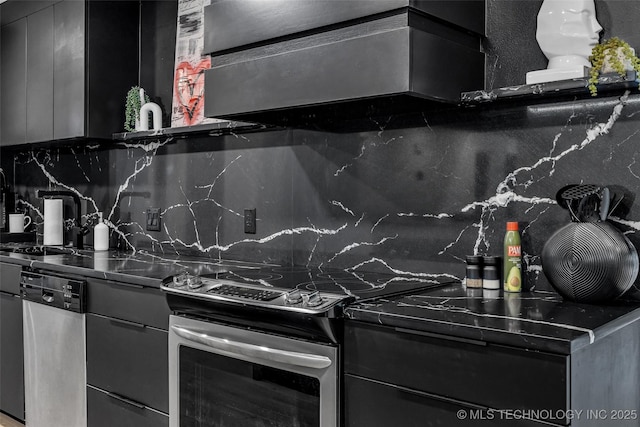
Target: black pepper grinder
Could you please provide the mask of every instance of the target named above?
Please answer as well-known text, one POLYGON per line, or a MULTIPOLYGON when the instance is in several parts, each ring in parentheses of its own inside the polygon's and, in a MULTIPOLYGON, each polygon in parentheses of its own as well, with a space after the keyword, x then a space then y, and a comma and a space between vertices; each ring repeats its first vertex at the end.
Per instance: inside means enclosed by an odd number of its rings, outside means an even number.
POLYGON ((482 256, 468 255, 466 258, 466 278, 465 282, 467 288, 482 288, 483 279, 482 272, 482 256))

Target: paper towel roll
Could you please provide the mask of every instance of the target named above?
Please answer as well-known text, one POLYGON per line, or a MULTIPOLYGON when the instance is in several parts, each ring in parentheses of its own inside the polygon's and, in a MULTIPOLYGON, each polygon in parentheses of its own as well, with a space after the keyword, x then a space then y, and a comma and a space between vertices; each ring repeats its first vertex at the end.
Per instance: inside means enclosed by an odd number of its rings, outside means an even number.
POLYGON ((63 199, 44 199, 44 232, 43 245, 64 245, 63 222, 63 199))

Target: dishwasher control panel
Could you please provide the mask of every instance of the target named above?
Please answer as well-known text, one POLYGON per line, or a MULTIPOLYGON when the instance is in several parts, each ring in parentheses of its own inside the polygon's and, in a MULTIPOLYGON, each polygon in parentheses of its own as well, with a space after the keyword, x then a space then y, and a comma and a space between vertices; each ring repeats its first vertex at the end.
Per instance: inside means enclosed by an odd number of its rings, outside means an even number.
POLYGON ((20 283, 21 295, 24 300, 36 302, 57 308, 80 313, 84 313, 86 309, 86 284, 84 281, 36 272, 24 271, 21 274, 20 283))

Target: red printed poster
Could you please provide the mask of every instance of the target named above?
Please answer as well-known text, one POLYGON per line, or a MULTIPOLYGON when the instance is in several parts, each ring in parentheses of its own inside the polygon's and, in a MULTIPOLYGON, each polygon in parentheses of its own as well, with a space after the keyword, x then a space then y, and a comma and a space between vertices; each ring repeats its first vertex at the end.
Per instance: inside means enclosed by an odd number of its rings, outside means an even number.
POLYGON ((209 4, 211 0, 178 0, 178 14, 175 63, 173 90, 173 96, 171 120, 171 127, 180 127, 206 123, 224 122, 224 120, 204 119, 204 71, 211 67, 211 60, 209 55, 203 55, 204 41, 204 7, 209 4))

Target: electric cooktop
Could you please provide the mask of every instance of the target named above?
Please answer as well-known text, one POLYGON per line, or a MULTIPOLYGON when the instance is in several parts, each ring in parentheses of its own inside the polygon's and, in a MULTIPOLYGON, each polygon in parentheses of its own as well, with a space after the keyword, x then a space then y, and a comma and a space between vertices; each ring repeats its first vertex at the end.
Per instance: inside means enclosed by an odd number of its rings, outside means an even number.
POLYGON ((220 303, 249 305, 264 308, 305 313, 317 313, 326 312, 336 305, 385 297, 417 291, 439 286, 452 280, 445 281, 438 279, 399 275, 384 273, 331 269, 314 269, 302 267, 266 267, 247 269, 233 269, 214 274, 197 276, 181 273, 168 277, 163 281, 162 288, 166 293, 208 301, 212 304, 220 303))

